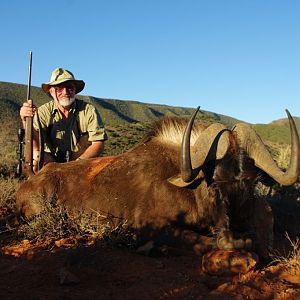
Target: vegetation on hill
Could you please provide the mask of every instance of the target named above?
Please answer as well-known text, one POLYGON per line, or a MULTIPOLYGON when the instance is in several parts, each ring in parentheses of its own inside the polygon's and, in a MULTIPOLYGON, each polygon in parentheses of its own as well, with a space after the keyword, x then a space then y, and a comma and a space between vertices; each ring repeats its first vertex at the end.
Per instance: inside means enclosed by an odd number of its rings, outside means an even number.
MULTIPOLYGON (((149 104, 136 101, 128 101, 113 99, 106 99, 89 96, 78 95, 78 98, 86 100, 88 102, 93 104, 100 112, 105 124, 108 125, 115 126, 120 124, 137 123, 145 123, 153 121, 162 116, 176 116, 189 117, 194 110, 194 108, 177 107, 173 106, 154 104, 149 104)), ((13 110, 17 110, 26 97, 27 89, 26 85, 17 84, 4 82, 0 82, 0 101, 4 103, 12 102, 15 106, 9 108, 13 110)), ((201 111, 198 117, 204 120, 213 122, 216 121, 223 123, 230 126, 238 121, 233 118, 205 111, 201 111)), ((31 97, 36 105, 39 106, 48 101, 49 101, 49 97, 39 88, 33 86, 31 92, 31 97)), ((2 110, 2 106, 1 109, 0 114, 2 110)))
MULTIPOLYGON (((109 139, 106 144, 105 155, 114 155, 125 151, 133 147, 141 139, 151 122, 162 116, 178 116, 189 117, 194 110, 193 108, 174 107, 165 105, 148 104, 135 101, 125 101, 113 99, 105 99, 88 96, 77 95, 79 98, 93 104, 100 112, 107 130, 109 139)), ((8 171, 14 169, 17 162, 17 156, 16 151, 18 143, 17 131, 21 124, 19 116, 19 110, 22 103, 26 100, 27 90, 27 85, 4 82, 0 82, 0 119, 2 126, 2 130, 0 134, 0 142, 3 145, 0 150, 0 160, 5 163, 3 168, 8 171)), ((206 122, 223 122, 229 126, 237 121, 232 118, 207 112, 200 112, 198 118, 206 122)), ((35 105, 39 106, 47 102, 50 98, 38 87, 31 87, 31 97, 35 105)))
MULTIPOLYGON (((151 122, 163 116, 174 116, 189 117, 194 110, 194 108, 177 107, 173 106, 154 104, 149 104, 136 101, 126 101, 114 99, 106 99, 80 95, 77 97, 93 104, 99 110, 108 132, 109 139, 106 144, 105 155, 111 155, 118 154, 127 150, 133 146, 141 139, 151 122)), ((19 114, 20 105, 24 102, 27 94, 27 85, 4 82, 0 82, 0 119, 2 126, 2 130, 0 134, 0 141, 3 145, 0 150, 0 158, 6 158, 11 160, 16 157, 17 139, 17 130, 21 125, 19 114)), ((264 140, 269 142, 272 147, 278 145, 283 146, 290 143, 290 137, 287 119, 283 119, 267 124, 255 124, 254 127, 264 140)), ((216 122, 221 122, 230 128, 239 121, 231 117, 201 110, 197 118, 202 121, 209 123, 216 122)), ((46 102, 50 99, 39 87, 32 87, 31 92, 31 97, 37 107, 46 102)), ((299 132, 300 130, 300 118, 295 118, 299 132)), ((9 164, 8 168, 12 167, 9 164)))
MULTIPOLYGON (((253 125, 255 129, 260 135, 263 139, 268 141, 271 142, 281 144, 289 144, 290 142, 290 131, 289 126, 288 119, 281 119, 268 124, 257 124, 253 125)), ((300 132, 300 118, 296 117, 294 117, 295 122, 298 129, 298 132, 300 132)))

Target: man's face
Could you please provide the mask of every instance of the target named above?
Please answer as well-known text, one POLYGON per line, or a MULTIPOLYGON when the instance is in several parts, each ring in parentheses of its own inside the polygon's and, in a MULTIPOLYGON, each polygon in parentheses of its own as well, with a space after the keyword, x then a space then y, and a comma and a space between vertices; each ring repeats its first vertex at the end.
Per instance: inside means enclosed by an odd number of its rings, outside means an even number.
POLYGON ((52 86, 49 90, 49 91, 54 100, 56 100, 62 107, 67 108, 71 106, 71 105, 75 100, 76 89, 74 83, 72 82, 66 82, 59 84, 60 85, 52 86))

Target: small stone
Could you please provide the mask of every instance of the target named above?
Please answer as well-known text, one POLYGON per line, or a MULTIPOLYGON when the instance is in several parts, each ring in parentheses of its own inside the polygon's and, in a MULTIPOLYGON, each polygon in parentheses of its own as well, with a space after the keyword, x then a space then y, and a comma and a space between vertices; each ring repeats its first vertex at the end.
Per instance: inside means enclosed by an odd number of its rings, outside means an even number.
POLYGON ((300 270, 295 270, 297 269, 291 270, 286 269, 286 270, 281 271, 279 274, 279 278, 287 281, 294 284, 300 284, 300 270))
POLYGON ((154 242, 155 241, 151 240, 149 241, 143 245, 139 247, 136 251, 138 254, 142 254, 143 255, 149 256, 151 251, 154 247, 154 242))
POLYGON ((60 284, 63 285, 69 285, 78 284, 80 281, 78 277, 71 272, 65 268, 61 268, 59 272, 59 276, 60 284))
POLYGON ((258 256, 254 253, 249 252, 245 251, 238 251, 214 250, 205 254, 202 258, 202 270, 207 273, 211 275, 225 275, 244 274, 250 271, 257 264, 258 260, 258 256))

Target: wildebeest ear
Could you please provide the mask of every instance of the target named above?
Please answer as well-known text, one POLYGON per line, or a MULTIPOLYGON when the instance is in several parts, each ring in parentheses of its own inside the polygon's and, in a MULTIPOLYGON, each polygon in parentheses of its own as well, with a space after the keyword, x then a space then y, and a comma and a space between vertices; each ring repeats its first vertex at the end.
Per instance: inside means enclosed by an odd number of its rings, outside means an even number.
POLYGON ((187 182, 183 181, 180 173, 167 179, 168 182, 178 187, 186 187, 190 185, 196 181, 197 180, 204 177, 204 174, 201 170, 198 175, 191 181, 187 182))

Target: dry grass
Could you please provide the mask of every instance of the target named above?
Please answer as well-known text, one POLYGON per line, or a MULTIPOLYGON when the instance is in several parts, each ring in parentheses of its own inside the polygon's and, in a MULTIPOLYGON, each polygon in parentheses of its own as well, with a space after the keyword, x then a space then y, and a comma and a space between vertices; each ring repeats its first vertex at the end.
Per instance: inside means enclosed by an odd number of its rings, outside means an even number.
POLYGON ((74 236, 79 237, 88 236, 95 239, 123 240, 124 243, 129 238, 130 234, 126 227, 125 223, 119 223, 119 221, 117 226, 115 220, 112 216, 104 216, 100 213, 95 211, 88 213, 81 211, 73 211, 61 205, 58 205, 56 197, 47 199, 39 198, 40 204, 43 208, 41 212, 25 222, 18 230, 18 234, 23 238, 31 240, 55 240, 66 237, 74 236))
POLYGON ((289 242, 291 247, 290 251, 286 254, 281 255, 275 252, 276 253, 271 254, 272 262, 273 263, 279 264, 282 268, 292 274, 299 274, 300 270, 300 240, 297 236, 293 241, 290 237, 286 232, 286 238, 287 238, 289 242))
POLYGON ((15 198, 16 190, 18 189, 19 183, 17 179, 16 178, 0 176, 0 207, 6 207, 14 211, 16 208, 15 198))

